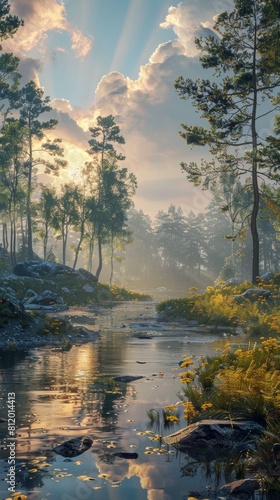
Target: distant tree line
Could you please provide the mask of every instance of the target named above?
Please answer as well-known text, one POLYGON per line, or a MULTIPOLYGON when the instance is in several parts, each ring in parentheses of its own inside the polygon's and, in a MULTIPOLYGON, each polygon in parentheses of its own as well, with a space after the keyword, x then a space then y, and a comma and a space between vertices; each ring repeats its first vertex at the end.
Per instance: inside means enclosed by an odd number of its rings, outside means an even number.
MULTIPOLYGON (((236 195, 234 205, 229 209, 222 202, 220 189, 216 186, 211 203, 203 213, 196 214, 192 211, 186 213, 179 207, 171 205, 167 211, 160 210, 153 221, 140 210, 133 208, 129 211, 128 226, 132 233, 133 242, 126 249, 125 259, 122 264, 124 276, 144 277, 148 281, 153 276, 160 276, 160 271, 167 270, 196 275, 204 274, 214 279, 226 280, 237 275, 250 281, 251 277, 250 273, 252 254, 249 217, 244 216, 244 210, 240 211, 243 206, 241 199, 238 208, 236 195), (233 229, 238 236, 232 238, 233 229)), ((279 190, 271 190, 266 202, 261 203, 259 222, 260 254, 260 270, 261 274, 268 271, 279 271, 280 257, 280 204, 272 201, 279 198, 279 190)), ((250 214, 250 204, 246 212, 250 214)))

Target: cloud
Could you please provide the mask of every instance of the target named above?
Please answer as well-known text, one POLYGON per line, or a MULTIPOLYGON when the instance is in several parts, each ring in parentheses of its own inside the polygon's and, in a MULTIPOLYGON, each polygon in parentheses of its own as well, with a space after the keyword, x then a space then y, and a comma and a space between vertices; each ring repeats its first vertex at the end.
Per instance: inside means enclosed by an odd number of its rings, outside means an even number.
POLYGON ((94 101, 90 109, 84 110, 73 110, 72 116, 85 131, 94 124, 98 115, 105 116, 112 114, 116 120, 126 141, 123 151, 126 156, 125 166, 136 175, 138 182, 138 188, 134 200, 137 208, 143 208, 154 215, 161 209, 166 209, 172 203, 179 205, 185 210, 199 211, 209 203, 209 198, 197 188, 188 183, 180 168, 180 161, 195 161, 198 156, 204 156, 205 152, 188 148, 178 133, 181 123, 189 120, 194 124, 199 124, 199 118, 190 104, 180 100, 175 91, 174 86, 175 79, 182 74, 194 79, 203 74, 198 58, 186 57, 184 48, 179 40, 173 40, 159 45, 153 53, 146 65, 141 66, 138 77, 133 80, 118 72, 112 72, 103 76, 97 87, 94 101))
POLYGON ((24 85, 31 80, 35 82, 37 86, 40 86, 40 82, 39 75, 41 68, 41 63, 38 59, 30 58, 24 58, 20 60, 19 69, 20 74, 22 75, 21 84, 24 85))
POLYGON ((25 56, 31 50, 36 49, 43 54, 46 51, 45 44, 48 37, 48 33, 52 31, 61 32, 68 32, 72 41, 72 49, 76 57, 83 57, 87 55, 92 46, 92 36, 86 37, 77 29, 72 26, 67 20, 64 3, 59 3, 55 0, 44 0, 42 3, 37 0, 13 0, 11 7, 11 12, 24 20, 24 26, 20 28, 13 39, 6 41, 3 45, 5 50, 11 50, 17 55, 21 57, 25 56))
POLYGON ((81 58, 85 57, 90 51, 92 47, 93 36, 85 37, 79 30, 75 29, 74 29, 71 34, 72 45, 71 47, 76 57, 81 58))
POLYGON ((86 151, 88 148, 88 142, 90 135, 80 127, 76 120, 74 116, 75 113, 69 101, 65 99, 53 99, 50 104, 53 110, 49 114, 49 118, 53 118, 57 120, 58 124, 54 131, 55 137, 59 137, 65 142, 69 144, 73 145, 86 151))
POLYGON ((214 24, 213 20, 216 14, 229 9, 232 7, 232 0, 218 0, 214 2, 209 2, 209 0, 187 0, 180 3, 175 7, 173 6, 169 7, 168 13, 164 22, 160 24, 161 28, 166 29, 172 28, 185 49, 185 55, 190 56, 196 56, 197 51, 194 40, 197 37, 215 35, 211 28, 214 24))
MULTIPOLYGON (((203 149, 190 149, 179 135, 180 124, 184 122, 195 124, 201 123, 199 116, 189 102, 180 100, 174 89, 174 81, 181 75, 195 80, 207 74, 201 67, 193 41, 194 36, 210 34, 213 23, 213 18, 218 11, 225 10, 225 1, 187 0, 170 9, 161 28, 172 28, 178 38, 160 44, 151 55, 147 64, 140 67, 138 77, 133 79, 117 71, 110 72, 101 78, 96 88, 94 101, 88 109, 73 108, 67 99, 54 99, 51 104, 53 108, 52 117, 59 121, 53 136, 62 138, 67 150, 67 157, 71 163, 70 174, 79 170, 86 159, 89 136, 88 128, 95 124, 97 116, 113 115, 126 141, 122 152, 127 156, 124 165, 137 176, 138 188, 134 200, 137 208, 141 208, 153 216, 161 209, 166 210, 171 203, 181 206, 186 212, 190 210, 198 212, 208 205, 210 200, 209 193, 193 187, 186 179, 180 168, 180 162, 198 161, 208 153, 203 149)), ((25 27, 21 30, 30 30, 30 37, 21 45, 22 35, 19 40, 20 51, 27 50, 28 45, 43 50, 49 29, 68 33, 71 38, 73 52, 76 57, 86 57, 94 41, 68 23, 64 3, 59 4, 54 0, 39 2, 35 0, 14 0, 14 11, 25 18, 25 27)), ((38 77, 40 67, 36 65, 36 60, 31 58, 25 62, 25 73, 38 77)), ((120 59, 124 53, 123 42, 120 42, 117 55, 120 59)), ((59 47, 59 54, 66 49, 59 47)))

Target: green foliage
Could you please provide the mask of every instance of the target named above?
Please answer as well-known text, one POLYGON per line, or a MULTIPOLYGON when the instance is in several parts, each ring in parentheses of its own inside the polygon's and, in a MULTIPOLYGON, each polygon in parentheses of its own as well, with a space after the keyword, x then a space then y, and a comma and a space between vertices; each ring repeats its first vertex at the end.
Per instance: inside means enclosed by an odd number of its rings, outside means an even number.
POLYGON ((280 304, 279 287, 273 281, 266 283, 260 283, 259 288, 272 291, 269 299, 260 297, 253 301, 246 299, 239 301, 234 297, 241 294, 253 286, 252 284, 245 282, 240 285, 226 285, 221 282, 219 286, 213 287, 208 287, 205 293, 198 294, 195 289, 190 289, 189 296, 184 297, 177 299, 172 299, 159 303, 156 310, 167 318, 180 318, 194 319, 204 324, 216 326, 221 325, 225 325, 234 327, 238 326, 242 327, 243 331, 249 335, 259 335, 280 334, 280 304))
MULTIPOLYGON (((264 431, 258 442, 256 449, 245 456, 241 454, 231 454, 228 461, 219 464, 223 466, 225 475, 228 480, 233 477, 237 479, 244 477, 249 473, 261 478, 263 489, 267 491, 272 490, 279 491, 279 460, 273 452, 274 444, 278 445, 280 436, 280 398, 279 394, 280 356, 280 345, 277 339, 272 336, 266 339, 262 338, 259 343, 249 344, 245 347, 233 348, 227 342, 219 355, 213 357, 201 356, 198 364, 195 368, 195 377, 190 381, 186 382, 183 373, 180 378, 184 383, 181 394, 182 404, 184 408, 184 418, 189 422, 210 418, 237 420, 251 420, 264 426, 264 431)), ((186 358, 185 365, 191 361, 186 358)))
POLYGON ((62 296, 65 304, 69 306, 85 306, 89 304, 99 304, 130 300, 147 300, 151 298, 149 295, 143 293, 131 291, 115 285, 110 286, 106 284, 98 283, 93 283, 85 278, 80 278, 79 276, 71 274, 61 274, 56 276, 44 277, 43 282, 41 279, 26 277, 22 277, 19 279, 5 278, 5 286, 9 286, 14 289, 19 300, 24 299, 27 289, 33 289, 38 295, 47 289, 62 296), (83 290, 84 285, 90 285, 95 290, 90 293, 83 290), (69 292, 62 291, 63 287, 68 288, 69 292))
POLYGON ((200 166, 193 162, 181 164, 182 170, 186 172, 188 180, 207 189, 222 176, 226 175, 235 178, 242 177, 250 188, 252 205, 248 214, 248 197, 234 193, 229 205, 232 223, 243 212, 243 219, 250 217, 250 225, 253 243, 252 262, 252 280, 255 284, 259 273, 259 242, 257 218, 260 205, 261 193, 259 186, 259 178, 263 179, 263 175, 272 181, 279 180, 279 140, 276 123, 276 134, 264 137, 258 129, 260 118, 276 109, 277 101, 273 97, 273 92, 279 85, 279 58, 276 47, 279 42, 279 24, 276 20, 279 13, 279 7, 270 2, 260 0, 244 1, 235 0, 232 12, 223 12, 217 16, 214 29, 218 36, 202 37, 194 41, 201 53, 200 60, 202 67, 211 70, 217 78, 206 79, 200 78, 194 81, 188 78, 179 77, 175 83, 176 91, 182 99, 189 99, 202 117, 208 121, 208 127, 183 124, 180 134, 188 145, 207 146, 214 159, 208 161, 202 160, 200 166), (266 102, 269 111, 261 106, 261 102, 266 102), (269 60, 272 54, 276 55, 269 60))

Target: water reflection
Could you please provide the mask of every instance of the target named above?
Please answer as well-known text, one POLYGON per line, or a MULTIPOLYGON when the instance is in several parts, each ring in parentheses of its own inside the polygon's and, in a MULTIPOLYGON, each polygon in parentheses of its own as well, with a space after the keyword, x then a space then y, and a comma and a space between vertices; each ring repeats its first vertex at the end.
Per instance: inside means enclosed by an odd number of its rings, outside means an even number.
MULTIPOLYGON (((133 498, 143 500, 172 500, 176 491, 176 498, 183 500, 190 491, 201 491, 206 499, 208 481, 203 480, 200 464, 195 465, 185 456, 178 457, 174 451, 155 437, 157 430, 150 430, 146 410, 176 403, 180 384, 177 374, 178 364, 183 354, 197 356, 202 355, 202 347, 214 352, 215 346, 211 344, 203 345, 201 341, 184 344, 185 332, 159 332, 150 339, 138 339, 128 325, 131 318, 136 322, 135 311, 126 309, 124 314, 104 318, 100 339, 95 343, 72 348, 68 353, 50 349, 38 349, 31 353, 2 353, 0 357, 0 383, 2 394, 0 417, 5 418, 7 410, 5 402, 8 392, 16 392, 17 418, 17 472, 18 490, 27 493, 30 499, 51 499, 78 500, 95 497, 101 500, 116 499, 124 500, 133 498), (93 441, 92 447, 80 456, 68 459, 56 454, 53 449, 65 441, 81 436, 89 436, 93 441), (131 375, 144 377, 134 382, 124 383, 114 380, 116 375, 131 375), (124 453, 137 454, 137 458, 128 458, 124 453)), ((6 423, 1 423, 0 428, 1 435, 0 498, 8 497, 6 484, 8 451, 4 439, 7 435, 6 423)), ((172 429, 159 431, 169 433, 172 429)))

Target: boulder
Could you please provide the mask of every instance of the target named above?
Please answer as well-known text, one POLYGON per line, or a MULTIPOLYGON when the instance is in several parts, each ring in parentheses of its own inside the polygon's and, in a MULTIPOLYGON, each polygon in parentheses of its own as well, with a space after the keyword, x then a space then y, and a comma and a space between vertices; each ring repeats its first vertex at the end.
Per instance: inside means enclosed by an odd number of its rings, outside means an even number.
POLYGON ((255 302, 262 298, 267 299, 271 296, 271 291, 258 288, 250 288, 252 289, 247 289, 246 291, 239 295, 234 295, 234 299, 239 303, 243 302, 246 299, 250 300, 251 302, 255 302))
POLYGON ((78 456, 82 454, 88 450, 91 446, 93 442, 89 437, 85 436, 86 437, 78 437, 65 442, 58 446, 53 449, 55 453, 64 457, 71 458, 78 456))
MULTIPOLYGON (((1 289, 0 296, 0 317, 7 318, 11 319, 16 318, 20 320, 31 320, 31 318, 25 310, 24 306, 15 296, 10 294, 5 291, 5 289, 1 289)), ((0 320, 0 325, 2 322, 0 320)))
POLYGON ((272 272, 269 271, 265 273, 260 276, 260 281, 264 282, 268 282, 273 280, 275 274, 276 273, 272 272))
POLYGON ((238 285, 244 283, 244 279, 240 277, 233 277, 229 279, 223 284, 228 285, 238 285))
POLYGON ((25 303, 26 305, 30 305, 30 304, 43 306, 62 305, 64 304, 63 298, 56 293, 49 290, 45 290, 45 291, 38 295, 33 296, 28 299, 25 303))
POLYGON ((44 260, 30 260, 24 261, 18 263, 15 267, 13 271, 15 275, 20 276, 26 276, 35 278, 39 278, 50 275, 65 274, 69 274, 77 276, 79 275, 77 271, 74 270, 68 266, 62 264, 58 264, 52 261, 44 260))
POLYGON ((77 271, 78 274, 82 277, 94 283, 97 283, 98 281, 97 277, 91 273, 92 272, 86 270, 82 268, 79 268, 77 271))
POLYGON ((83 288, 84 291, 88 293, 93 293, 95 289, 91 286, 89 285, 84 285, 83 288))
POLYGON ((241 453, 246 451, 255 449, 256 442, 260 437, 265 429, 255 422, 247 421, 216 420, 204 420, 190 425, 164 438, 166 443, 172 445, 181 451, 186 453, 196 460, 200 461, 206 458, 211 461, 217 459, 217 457, 227 457, 233 448, 241 453))
POLYGON ((247 500, 251 499, 254 495, 256 489, 259 489, 260 485, 258 480, 252 479, 240 479, 242 480, 235 481, 227 484, 220 488, 221 493, 226 495, 228 499, 237 500, 247 500))

